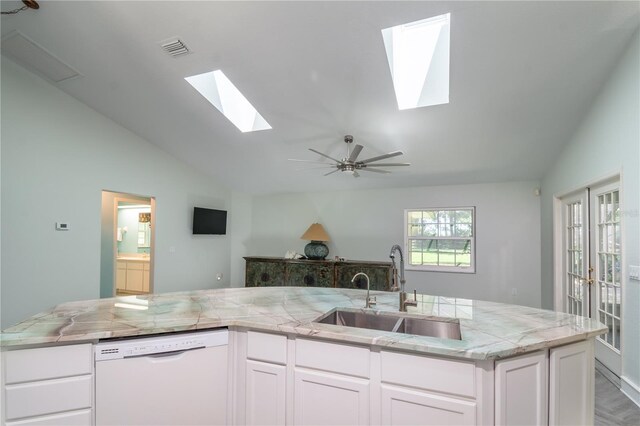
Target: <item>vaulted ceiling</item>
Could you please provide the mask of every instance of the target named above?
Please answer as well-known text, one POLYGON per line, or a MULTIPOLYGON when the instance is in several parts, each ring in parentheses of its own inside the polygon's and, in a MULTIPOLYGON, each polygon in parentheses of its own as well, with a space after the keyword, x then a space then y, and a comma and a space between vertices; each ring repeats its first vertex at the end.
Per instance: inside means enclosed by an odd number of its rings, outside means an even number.
MULTIPOLYGON (((79 72, 82 76, 56 84, 59 88, 186 163, 234 189, 254 193, 387 187, 540 179, 575 130, 640 23, 638 2, 189 2, 63 1, 41 3, 41 9, 2 17, 2 36, 18 31, 79 72), (451 12, 450 104, 398 111, 380 29, 451 12), (242 134, 186 82, 183 78, 221 68, 274 129, 242 134), (364 146, 363 158, 399 149, 406 154, 395 159, 413 164, 390 175, 364 174, 359 179, 339 172, 323 178, 324 170, 298 170, 305 165, 286 161, 290 158, 321 160, 309 147, 342 159, 347 149, 341 137, 348 133, 364 146), (173 59, 159 47, 161 42, 176 37, 184 41, 193 53, 173 59)), ((17 2, 2 2, 3 11, 17 2)))

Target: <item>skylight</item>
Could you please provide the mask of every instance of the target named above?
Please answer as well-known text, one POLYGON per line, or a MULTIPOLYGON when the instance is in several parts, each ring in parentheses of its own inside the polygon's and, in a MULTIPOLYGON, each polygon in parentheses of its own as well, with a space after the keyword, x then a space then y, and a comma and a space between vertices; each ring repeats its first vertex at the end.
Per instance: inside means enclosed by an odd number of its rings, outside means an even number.
POLYGON ((247 132, 271 129, 271 127, 244 96, 224 74, 221 70, 214 71, 188 77, 184 79, 193 86, 204 97, 213 105, 242 132, 247 132))
POLYGON ((399 109, 402 110, 441 104, 449 103, 449 87, 450 13, 384 29, 382 33, 399 109))

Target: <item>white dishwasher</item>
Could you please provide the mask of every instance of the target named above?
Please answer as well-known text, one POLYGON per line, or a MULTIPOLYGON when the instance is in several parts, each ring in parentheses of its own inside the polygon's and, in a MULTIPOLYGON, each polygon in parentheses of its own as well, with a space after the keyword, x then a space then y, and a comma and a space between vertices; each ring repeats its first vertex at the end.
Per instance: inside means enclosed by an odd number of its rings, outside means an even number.
POLYGON ((228 384, 228 329, 221 329, 216 331, 197 332, 147 338, 140 338, 101 342, 96 345, 95 360, 96 393, 95 397, 96 425, 197 425, 226 424, 228 384))

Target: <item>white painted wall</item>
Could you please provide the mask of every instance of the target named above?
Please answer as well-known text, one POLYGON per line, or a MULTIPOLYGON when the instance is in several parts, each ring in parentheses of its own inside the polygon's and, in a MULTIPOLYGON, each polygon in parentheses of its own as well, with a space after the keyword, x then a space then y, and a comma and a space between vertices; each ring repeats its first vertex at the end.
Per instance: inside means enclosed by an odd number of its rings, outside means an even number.
MULTIPOLYGON (((476 274, 407 271, 407 289, 431 294, 471 298, 536 306, 540 305, 540 235, 539 198, 532 192, 540 185, 536 181, 507 183, 421 187, 402 189, 389 189, 255 196, 253 200, 251 224, 251 239, 245 246, 245 255, 283 256, 287 250, 303 251, 306 242, 299 239, 311 223, 320 222, 331 236, 329 258, 338 255, 349 259, 388 261, 389 250, 394 243, 403 243, 403 213, 406 208, 476 206, 476 274), (514 287, 518 295, 510 295, 514 287)), ((242 273, 236 268, 235 277, 242 273)))
POLYGON ((541 221, 542 233, 542 306, 551 309, 553 305, 553 251, 552 230, 553 218, 552 209, 553 197, 581 187, 602 177, 616 173, 622 173, 623 221, 623 295, 622 360, 623 388, 626 379, 628 386, 635 386, 636 400, 640 406, 640 282, 628 279, 628 265, 640 265, 640 165, 638 161, 640 148, 640 34, 636 33, 622 59, 592 106, 590 111, 543 181, 541 221))
POLYGON ((157 197, 155 292, 161 292, 229 286, 230 236, 193 236, 191 226, 193 205, 223 209, 230 208, 230 192, 203 175, 190 170, 187 166, 51 85, 3 57, 2 61, 1 134, 2 143, 1 174, 2 222, 1 319, 3 328, 61 302, 99 297, 101 230, 101 193, 103 189, 157 197), (55 232, 55 221, 68 221, 71 229, 65 232, 55 232), (224 274, 223 281, 215 281, 217 271, 224 274))

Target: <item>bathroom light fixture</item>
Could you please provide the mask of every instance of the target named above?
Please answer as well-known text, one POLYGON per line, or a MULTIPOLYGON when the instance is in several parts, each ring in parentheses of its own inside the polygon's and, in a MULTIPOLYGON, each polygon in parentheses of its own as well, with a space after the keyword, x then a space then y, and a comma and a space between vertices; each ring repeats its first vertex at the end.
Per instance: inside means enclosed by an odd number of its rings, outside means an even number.
POLYGON ((320 260, 325 259, 329 252, 328 247, 323 243, 331 240, 322 225, 318 223, 313 223, 300 238, 304 240, 311 240, 305 247, 304 251, 306 258, 313 260, 320 260))

